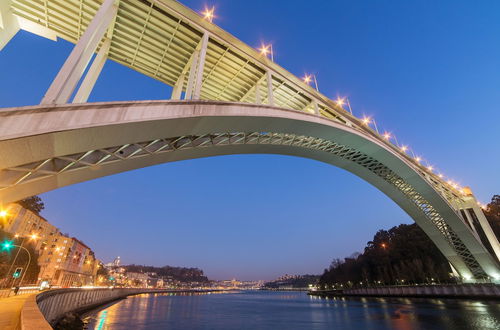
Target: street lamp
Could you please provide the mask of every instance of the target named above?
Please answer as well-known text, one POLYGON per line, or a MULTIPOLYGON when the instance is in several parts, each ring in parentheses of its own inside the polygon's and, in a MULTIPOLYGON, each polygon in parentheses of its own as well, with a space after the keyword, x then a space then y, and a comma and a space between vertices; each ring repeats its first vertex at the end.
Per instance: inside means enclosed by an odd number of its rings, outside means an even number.
MULTIPOLYGON (((6 275, 7 275, 7 278, 11 272, 12 269, 16 259, 20 251, 23 250, 28 254, 28 261, 23 274, 19 283, 19 286, 21 286, 27 271, 30 265, 31 261, 31 255, 29 251, 24 247, 21 245, 16 245, 11 242, 13 241, 5 241, 2 245, 2 250, 6 249, 9 250, 15 247, 19 248, 18 252, 14 261, 8 271, 6 275)), ((14 277, 14 283, 16 277, 14 277)))
POLYGON ((317 82, 316 75, 314 74, 306 74, 303 79, 304 82, 308 85, 312 82, 314 82, 315 88, 319 93, 318 83, 317 82))
POLYGON ((263 43, 259 49, 258 49, 261 55, 263 55, 267 57, 269 53, 271 55, 271 59, 274 63, 274 54, 272 44, 264 45, 263 43))
POLYGON ((215 7, 216 6, 212 6, 210 9, 207 7, 205 7, 205 9, 202 13, 204 19, 205 19, 211 23, 213 22, 215 7))

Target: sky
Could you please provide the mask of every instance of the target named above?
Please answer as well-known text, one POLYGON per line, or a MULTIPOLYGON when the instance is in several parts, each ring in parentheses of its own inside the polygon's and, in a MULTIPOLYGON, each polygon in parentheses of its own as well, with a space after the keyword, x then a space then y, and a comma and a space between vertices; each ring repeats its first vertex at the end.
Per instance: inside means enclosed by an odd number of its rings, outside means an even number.
MULTIPOLYGON (((123 263, 200 267, 210 279, 270 280, 284 274, 320 274, 334 258, 342 258, 362 249, 378 230, 414 221, 378 190, 348 172, 316 161, 279 155, 233 155, 164 164, 98 179, 42 194, 46 207, 42 214, 64 232, 83 240, 105 263, 120 255, 123 263)), ((498 1, 366 1, 218 0, 214 2, 188 0, 180 2, 199 12, 206 4, 217 8, 215 23, 249 45, 257 47, 263 42, 272 42, 277 63, 301 78, 306 73, 316 74, 321 92, 329 97, 348 96, 356 116, 368 115, 375 118, 380 129, 389 131, 445 175, 465 186, 470 186, 480 201, 487 202, 500 191, 500 26, 498 1)), ((73 46, 64 40, 55 42, 20 31, 0 53, 0 108, 38 104, 73 46)), ((108 60, 89 101, 107 101, 167 99, 171 88, 108 60)))

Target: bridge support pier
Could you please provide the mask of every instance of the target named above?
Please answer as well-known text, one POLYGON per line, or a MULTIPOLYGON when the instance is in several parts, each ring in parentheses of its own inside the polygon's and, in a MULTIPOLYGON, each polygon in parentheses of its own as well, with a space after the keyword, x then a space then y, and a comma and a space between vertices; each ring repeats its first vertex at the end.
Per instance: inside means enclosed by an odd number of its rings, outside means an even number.
POLYGON ((266 73, 267 80, 268 94, 268 103, 270 106, 274 106, 274 101, 273 88, 272 77, 272 73, 268 70, 266 73))
POLYGON ((74 98, 72 103, 83 103, 87 102, 89 96, 92 91, 97 80, 101 72, 106 61, 110 46, 111 40, 106 38, 102 44, 95 59, 94 60, 81 85, 74 98))
MULTIPOLYGON (((43 98, 40 104, 63 104, 67 103, 83 74, 86 68, 108 28, 112 24, 113 20, 116 15, 118 7, 115 0, 105 0, 80 39, 65 62, 43 98)), ((86 85, 90 86, 92 78, 89 79, 86 85)), ((86 90, 82 90, 82 96, 86 90)))

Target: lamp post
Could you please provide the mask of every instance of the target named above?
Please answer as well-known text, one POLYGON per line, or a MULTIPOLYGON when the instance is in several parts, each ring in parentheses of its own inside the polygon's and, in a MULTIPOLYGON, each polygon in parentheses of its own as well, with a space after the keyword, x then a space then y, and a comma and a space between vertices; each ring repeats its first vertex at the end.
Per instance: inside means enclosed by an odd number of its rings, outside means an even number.
MULTIPOLYGON (((28 261, 23 274, 21 277, 21 279, 18 286, 21 287, 21 285, 24 279, 30 265, 31 261, 31 255, 29 251, 24 247, 16 245, 13 246, 18 247, 21 249, 19 250, 23 249, 28 255, 28 261)), ((15 283, 15 280, 14 281, 15 283)))
MULTIPOLYGON (((21 250, 22 249, 26 250, 28 253, 29 254, 28 250, 23 247, 26 237, 22 237, 22 240, 20 246, 18 245, 10 244, 9 250, 12 247, 17 247, 21 248, 17 251, 15 256, 11 264, 7 273, 7 277, 10 274, 14 266, 19 254, 21 250)), ((30 240, 34 240, 38 239, 38 235, 34 234, 30 235, 30 240)), ((18 237, 19 239, 19 235, 15 234, 17 235, 13 236, 17 239, 18 237)), ((31 260, 31 255, 29 255, 29 256, 31 260)))
MULTIPOLYGON (((27 271, 30 265, 31 261, 31 256, 30 252, 26 248, 21 245, 18 245, 14 244, 10 241, 7 241, 2 244, 2 249, 6 250, 10 250, 10 249, 15 247, 19 248, 19 249, 16 254, 16 258, 21 250, 25 250, 28 255, 28 261, 25 267, 24 272, 19 283, 19 286, 21 286, 27 271)), ((14 259, 14 261, 11 265, 7 273, 7 279, 9 277, 16 259, 14 259)), ((16 282, 14 278, 13 283, 16 282)))

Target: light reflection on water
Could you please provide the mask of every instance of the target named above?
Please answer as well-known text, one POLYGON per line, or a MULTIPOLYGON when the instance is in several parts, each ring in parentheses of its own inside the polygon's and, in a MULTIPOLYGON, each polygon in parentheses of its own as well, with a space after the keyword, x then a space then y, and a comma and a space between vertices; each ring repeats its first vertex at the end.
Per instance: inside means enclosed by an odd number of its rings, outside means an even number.
POLYGON ((433 299, 381 298, 341 298, 327 299, 307 296, 304 292, 271 292, 238 292, 215 294, 191 294, 187 295, 165 294, 145 294, 129 298, 88 316, 88 329, 110 330, 145 329, 282 329, 290 330, 303 329, 396 329, 400 330, 421 329, 496 329, 500 329, 500 303, 496 301, 480 301, 433 299))

